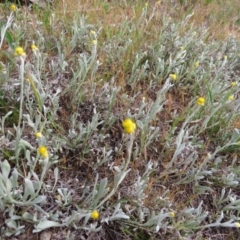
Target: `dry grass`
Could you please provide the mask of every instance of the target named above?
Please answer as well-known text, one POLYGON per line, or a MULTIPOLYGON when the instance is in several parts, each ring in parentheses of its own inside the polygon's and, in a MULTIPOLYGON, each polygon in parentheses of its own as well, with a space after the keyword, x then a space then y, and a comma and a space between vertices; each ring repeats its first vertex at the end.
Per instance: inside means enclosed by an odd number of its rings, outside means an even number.
MULTIPOLYGON (((210 39, 224 39, 227 37, 232 36, 238 38, 240 37, 240 8, 238 0, 224 1, 212 1, 207 4, 205 0, 196 1, 197 3, 182 5, 177 0, 171 3, 173 1, 162 1, 161 5, 157 7, 160 15, 165 14, 177 21, 182 20, 188 14, 195 13, 191 18, 190 24, 194 24, 196 26, 207 26, 209 29, 210 39)), ((77 13, 86 15, 91 23, 101 25, 107 27, 120 23, 127 18, 130 19, 139 17, 144 1, 138 1, 138 4, 134 1, 122 1, 119 5, 119 2, 114 0, 109 2, 105 1, 101 2, 96 0, 90 1, 82 0, 77 2, 74 0, 59 0, 56 7, 56 13, 63 14, 70 17, 77 13)), ((148 1, 151 7, 156 7, 156 1, 148 1)), ((185 26, 186 30, 190 26, 185 26)))

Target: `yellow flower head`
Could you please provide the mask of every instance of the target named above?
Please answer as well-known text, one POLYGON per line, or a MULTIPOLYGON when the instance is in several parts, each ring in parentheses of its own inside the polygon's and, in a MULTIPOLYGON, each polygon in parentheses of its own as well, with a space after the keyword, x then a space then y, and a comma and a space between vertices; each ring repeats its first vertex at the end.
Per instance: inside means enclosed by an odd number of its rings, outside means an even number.
POLYGON ((23 49, 22 47, 16 47, 15 52, 15 56, 21 56, 25 57, 26 55, 26 54, 23 49))
POLYGON ((226 56, 228 55, 224 55, 224 60, 227 60, 228 57, 226 56))
POLYGON ((95 220, 97 220, 98 219, 100 214, 99 213, 97 210, 94 210, 91 214, 91 218, 95 220))
POLYGON ((236 82, 231 82, 231 86, 233 87, 236 86, 236 82))
POLYGON ((35 135, 37 138, 41 138, 42 137, 42 133, 40 132, 36 132, 35 135))
POLYGON ((95 35, 97 33, 93 30, 91 30, 90 33, 91 35, 95 35))
POLYGON ((198 61, 194 63, 194 66, 197 68, 199 66, 199 62, 198 61))
POLYGON ((169 76, 171 79, 175 81, 177 79, 177 75, 175 74, 170 74, 169 76))
POLYGON ((97 45, 97 40, 93 40, 92 43, 93 45, 97 45))
POLYGON ((158 3, 156 4, 160 5, 161 3, 161 1, 160 0, 156 2, 158 3))
POLYGON ((34 44, 32 44, 31 47, 32 51, 34 52, 38 51, 38 47, 34 44))
POLYGON ((239 222, 235 222, 236 227, 240 228, 240 223, 239 222))
POLYGON ((196 36, 197 34, 196 30, 195 32, 194 30, 193 35, 196 36))
POLYGON ((11 4, 10 7, 11 12, 12 11, 16 11, 17 8, 15 4, 11 4))
POLYGON ((125 133, 130 134, 134 132, 136 128, 136 123, 131 119, 128 118, 124 120, 123 119, 122 126, 124 129, 125 133))
POLYGON ((200 106, 204 106, 205 104, 205 98, 203 97, 199 97, 196 102, 196 104, 200 106))
POLYGON ((230 95, 228 98, 229 101, 232 101, 234 99, 234 95, 230 95))
POLYGON ((145 6, 146 7, 148 7, 148 3, 146 1, 145 6))
POLYGON ((44 146, 40 146, 38 149, 38 153, 44 158, 48 158, 49 156, 47 148, 44 146))
POLYGON ((240 141, 239 142, 238 140, 237 145, 240 146, 240 141))
POLYGON ((180 48, 181 51, 185 49, 184 48, 182 45, 180 48))
POLYGON ((169 213, 170 217, 173 217, 171 218, 175 217, 175 213, 174 212, 171 212, 169 213))

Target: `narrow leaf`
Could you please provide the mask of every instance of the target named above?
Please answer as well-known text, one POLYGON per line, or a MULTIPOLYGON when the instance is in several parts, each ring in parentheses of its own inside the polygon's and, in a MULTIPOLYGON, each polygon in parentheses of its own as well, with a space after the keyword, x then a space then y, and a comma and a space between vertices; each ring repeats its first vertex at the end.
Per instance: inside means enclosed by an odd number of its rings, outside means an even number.
POLYGON ((9 47, 10 45, 13 51, 14 49, 14 43, 13 45, 14 41, 11 33, 7 30, 5 34, 6 39, 9 45, 9 47))
POLYGON ((25 191, 27 191, 28 195, 34 196, 35 194, 35 192, 32 181, 26 178, 25 179, 25 191))
POLYGON ((36 228, 42 230, 53 227, 59 227, 63 225, 57 222, 46 220, 42 222, 40 222, 37 226, 36 224, 36 228))
POLYGON ((39 196, 32 201, 33 204, 40 204, 40 203, 44 204, 46 201, 46 196, 40 195, 42 196, 39 196))
POLYGON ((53 189, 54 189, 57 183, 58 180, 59 170, 57 166, 54 170, 55 183, 54 184, 53 189))
POLYGON ((3 177, 6 182, 6 179, 8 179, 11 168, 7 160, 5 160, 2 164, 1 166, 2 172, 3 177))

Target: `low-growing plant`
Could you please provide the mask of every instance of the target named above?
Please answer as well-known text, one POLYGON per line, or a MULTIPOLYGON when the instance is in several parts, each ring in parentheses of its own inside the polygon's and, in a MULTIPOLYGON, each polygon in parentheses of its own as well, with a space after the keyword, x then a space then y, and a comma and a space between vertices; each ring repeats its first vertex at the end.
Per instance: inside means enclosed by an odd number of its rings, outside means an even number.
MULTIPOLYGON (((237 194, 240 174, 237 164, 240 143, 239 128, 239 71, 239 42, 232 37, 223 41, 210 41, 207 27, 197 28, 191 23, 192 13, 178 22, 166 14, 158 15, 163 3, 159 1, 154 4, 139 2, 133 7, 134 18, 126 18, 112 26, 101 22, 93 24, 87 15, 75 15, 67 20, 66 14, 62 20, 48 7, 46 13, 40 14, 38 8, 28 12, 11 4, 9 13, 1 26, 0 55, 1 92, 0 97, 0 184, 1 236, 8 237, 21 235, 30 224, 33 234, 53 227, 71 230, 67 235, 74 239, 77 230, 95 234, 114 223, 121 229, 120 234, 126 234, 134 239, 159 239, 163 237, 193 238, 206 229, 218 227, 239 228, 239 198, 237 194), (34 28, 31 24, 36 24, 40 28, 34 28)), ((114 11, 110 3, 96 4, 105 15, 114 11)), ((130 5, 121 3, 126 8, 130 5)))

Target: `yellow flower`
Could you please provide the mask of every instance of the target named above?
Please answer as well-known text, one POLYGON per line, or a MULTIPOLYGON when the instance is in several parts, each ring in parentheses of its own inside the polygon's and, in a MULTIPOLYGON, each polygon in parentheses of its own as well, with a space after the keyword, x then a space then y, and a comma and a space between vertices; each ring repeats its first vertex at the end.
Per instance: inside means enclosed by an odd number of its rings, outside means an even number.
POLYGON ((228 98, 229 101, 232 101, 234 99, 234 95, 230 95, 228 98))
POLYGON ((171 212, 169 213, 170 217, 173 217, 171 218, 175 217, 175 213, 174 212, 171 212))
POLYGON ((182 45, 180 48, 181 51, 185 49, 184 48, 182 45))
POLYGON ((238 140, 237 145, 240 146, 240 141, 239 142, 238 140))
POLYGON ((32 51, 34 52, 38 51, 38 47, 34 44, 32 44, 31 47, 32 51))
POLYGON ((233 87, 236 86, 236 82, 231 82, 231 86, 233 87))
POLYGON ((92 43, 93 45, 97 45, 97 40, 93 40, 92 43))
POLYGON ((12 11, 16 11, 17 8, 15 4, 11 4, 10 7, 11 12, 12 11))
POLYGON ((194 63, 194 66, 197 68, 199 66, 199 62, 198 61, 194 63))
POLYGON ((15 56, 21 56, 25 57, 26 55, 26 54, 23 49, 22 47, 16 47, 15 52, 15 56))
POLYGON ((175 74, 170 74, 169 76, 171 79, 175 81, 177 79, 177 75, 175 74))
POLYGON ((41 138, 42 137, 42 133, 40 132, 36 132, 35 135, 37 138, 41 138))
POLYGON ((123 127, 125 132, 129 134, 133 133, 135 131, 136 127, 136 123, 130 119, 128 118, 124 120, 123 119, 122 126, 123 127))
POLYGON ((44 158, 48 158, 49 156, 47 148, 44 146, 40 146, 38 149, 38 153, 44 158))
POLYGON ((236 227, 240 228, 240 223, 239 222, 235 222, 236 227))
POLYGON ((156 2, 158 3, 156 4, 160 5, 161 3, 161 1, 160 0, 156 2))
POLYGON ((94 210, 91 214, 91 218, 95 220, 97 220, 98 219, 100 214, 99 213, 97 210, 94 210))
POLYGON ((204 106, 205 104, 205 98, 203 97, 199 97, 196 102, 196 104, 200 106, 204 106))
POLYGON ((196 30, 195 32, 194 30, 193 35, 196 36, 197 34, 196 30))
POLYGON ((224 60, 227 60, 228 57, 226 56, 228 55, 224 55, 224 60))
POLYGON ((91 35, 95 35, 97 33, 93 30, 91 30, 90 33, 91 35))
POLYGON ((146 1, 145 6, 146 7, 148 7, 148 3, 146 1))

